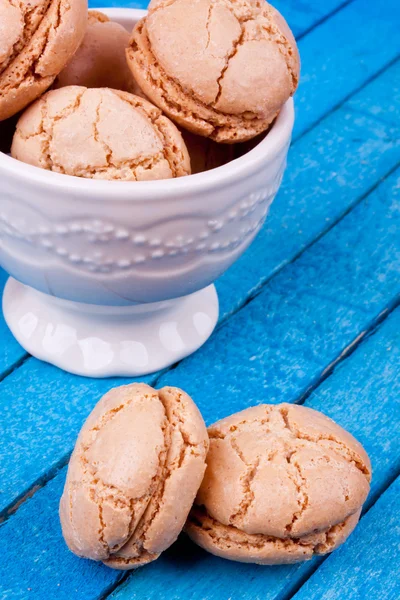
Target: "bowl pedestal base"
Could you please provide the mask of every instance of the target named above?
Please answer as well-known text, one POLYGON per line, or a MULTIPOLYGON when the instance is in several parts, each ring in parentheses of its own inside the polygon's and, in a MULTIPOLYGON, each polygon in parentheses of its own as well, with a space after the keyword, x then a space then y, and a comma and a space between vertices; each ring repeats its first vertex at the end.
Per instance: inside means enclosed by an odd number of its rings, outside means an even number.
POLYGON ((42 293, 22 284, 10 277, 6 285, 3 298, 3 310, 5 319, 12 333, 25 350, 35 357, 55 365, 71 373, 91 377, 102 377, 117 376, 134 377, 149 374, 169 366, 198 349, 210 336, 218 320, 218 299, 214 284, 188 296, 161 302, 120 307, 91 305, 59 299, 42 293))

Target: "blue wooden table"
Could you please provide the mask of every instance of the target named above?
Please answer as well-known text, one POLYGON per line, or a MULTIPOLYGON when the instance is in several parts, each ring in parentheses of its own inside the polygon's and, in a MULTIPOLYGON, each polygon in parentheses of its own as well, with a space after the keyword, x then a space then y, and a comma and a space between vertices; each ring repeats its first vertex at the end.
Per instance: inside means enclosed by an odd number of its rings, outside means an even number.
MULTIPOLYGON (((373 462, 373 485, 357 529, 343 547, 330 556, 294 566, 261 567, 218 560, 182 538, 154 564, 127 575, 69 554, 62 540, 57 512, 69 455, 83 421, 103 393, 124 380, 88 380, 66 374, 25 354, 0 320, 0 599, 169 600, 288 600, 377 598, 387 600, 399 599, 400 524, 400 405, 400 0, 280 0, 274 3, 285 15, 298 40, 302 61, 302 80, 296 97, 297 117, 287 173, 266 225, 250 249, 217 283, 221 306, 220 325, 204 348, 171 370, 144 379, 155 386, 171 384, 185 388, 197 402, 208 424, 228 414, 260 402, 297 402, 321 410, 353 433, 364 445, 373 462)), ((3 288, 7 275, 0 271, 0 284, 3 288)), ((144 7, 144 3, 124 3, 119 5, 144 7)), ((110 5, 110 0, 97 0, 96 5, 110 5)))

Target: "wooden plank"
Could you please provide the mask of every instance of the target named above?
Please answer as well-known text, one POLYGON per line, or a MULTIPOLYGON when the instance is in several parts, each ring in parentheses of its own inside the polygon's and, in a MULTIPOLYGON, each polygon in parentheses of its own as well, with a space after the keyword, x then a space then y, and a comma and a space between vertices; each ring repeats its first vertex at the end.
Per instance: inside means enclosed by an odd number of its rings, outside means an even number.
POLYGON ((325 119, 314 132, 294 144, 289 155, 289 164, 282 187, 263 228, 247 251, 217 282, 222 320, 243 305, 265 282, 275 272, 290 261, 328 228, 382 177, 383 172, 388 173, 398 159, 400 112, 400 60, 354 97, 340 109, 325 119), (352 114, 354 110, 361 111, 365 106, 374 107, 368 115, 352 114), (377 118, 373 117, 379 106, 383 107, 377 118))
MULTIPOLYGON (((293 147, 285 185, 272 210, 271 218, 257 240, 244 256, 218 283, 222 317, 227 316, 245 301, 249 294, 260 286, 271 274, 335 221, 400 159, 399 130, 374 119, 354 114, 344 107, 332 115, 293 147)), ((48 470, 61 462, 71 449, 79 428, 94 404, 105 391, 124 381, 116 380, 97 381, 70 376, 44 363, 32 359, 0 385, 0 397, 5 417, 0 424, 0 477, 3 482, 0 497, 0 511, 4 509, 21 496, 37 481, 45 477, 48 470), (12 461, 13 469, 8 468, 12 461)), ((384 74, 386 84, 382 89, 374 83, 362 92, 373 102, 384 101, 391 92, 389 85, 400 73, 400 65, 384 74)), ((235 349, 229 341, 230 360, 234 360, 235 349)), ((288 326, 286 322, 282 322, 282 332, 288 326)), ((149 377, 147 381, 152 382, 155 378, 149 377)), ((301 322, 301 314, 296 319, 301 322)), ((243 337, 241 331, 236 336, 243 337)))
POLYGON ((345 594, 346 600, 359 600, 365 598, 378 598, 382 600, 397 600, 400 596, 400 585, 398 568, 400 563, 400 506, 399 502, 400 488, 400 477, 395 481, 366 516, 347 544, 325 562, 295 596, 295 600, 342 600, 345 594))
POLYGON ((94 562, 78 559, 67 550, 62 538, 58 517, 58 505, 65 477, 65 470, 30 500, 26 502, 12 518, 0 528, 0 538, 12 540, 12 545, 2 555, 0 562, 0 599, 5 600, 48 600, 55 598, 59 600, 89 599, 98 597, 99 589, 104 592, 120 578, 121 574, 94 562))
POLYGON ((400 37, 398 33, 398 24, 400 17, 400 3, 396 0, 388 0, 384 3, 355 0, 301 40, 299 45, 302 62, 301 82, 296 95, 296 102, 298 117, 295 126, 295 138, 307 130, 329 111, 340 104, 347 97, 370 79, 377 72, 400 55, 400 37))
MULTIPOLYGON (((63 469, 55 478, 22 505, 18 511, 0 529, 0 542, 3 552, 0 568, 0 596, 3 600, 34 599, 42 600, 83 598, 87 600, 103 598, 110 585, 118 583, 120 574, 92 562, 78 559, 68 552, 62 540, 57 512, 66 469, 63 469)), ((375 334, 362 343, 359 347, 307 401, 307 405, 322 410, 359 438, 369 452, 374 469, 373 490, 368 500, 368 506, 375 500, 385 481, 391 478, 399 457, 397 423, 393 417, 400 395, 400 373, 398 367, 400 355, 400 309, 393 312, 375 334)), ((269 568, 235 563, 216 558, 197 548, 183 537, 156 562, 130 575, 128 583, 113 596, 113 600, 240 600, 248 598, 254 600, 274 600, 296 588, 298 584, 315 566, 315 561, 299 565, 269 568)), ((381 529, 381 537, 385 540, 386 533, 381 529)), ((353 542, 351 537, 344 549, 353 542)))
POLYGON ((278 9, 288 22, 293 32, 296 37, 302 36, 313 27, 332 13, 348 3, 343 0, 324 0, 324 2, 317 0, 272 0, 270 3, 278 9))
POLYGON ((319 380, 326 369, 369 328, 394 298, 400 299, 400 168, 358 205, 321 239, 273 278, 256 298, 224 324, 199 351, 160 378, 159 385, 172 384, 181 387, 194 397, 208 422, 264 400, 273 403, 294 400, 302 395, 319 380), (212 393, 212 401, 204 394, 205 380, 212 393))

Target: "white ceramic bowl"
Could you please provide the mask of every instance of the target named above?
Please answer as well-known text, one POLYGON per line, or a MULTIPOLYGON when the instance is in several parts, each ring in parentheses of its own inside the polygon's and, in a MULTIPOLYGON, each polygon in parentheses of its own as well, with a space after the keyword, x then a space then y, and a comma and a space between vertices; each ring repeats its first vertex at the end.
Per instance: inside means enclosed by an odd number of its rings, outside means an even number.
MULTIPOLYGON (((12 275, 4 292, 3 307, 6 320, 15 337, 29 353, 71 372, 96 377, 116 375, 133 376, 146 374, 170 365, 200 347, 213 331, 218 317, 218 302, 213 282, 244 252, 262 225, 282 179, 294 120, 293 100, 289 99, 270 131, 256 147, 240 158, 210 171, 172 180, 137 182, 97 181, 58 174, 27 165, 0 153, 1 198, 0 203, 0 264, 12 275)), ((110 9, 103 11, 130 30, 146 12, 133 9, 110 9)))

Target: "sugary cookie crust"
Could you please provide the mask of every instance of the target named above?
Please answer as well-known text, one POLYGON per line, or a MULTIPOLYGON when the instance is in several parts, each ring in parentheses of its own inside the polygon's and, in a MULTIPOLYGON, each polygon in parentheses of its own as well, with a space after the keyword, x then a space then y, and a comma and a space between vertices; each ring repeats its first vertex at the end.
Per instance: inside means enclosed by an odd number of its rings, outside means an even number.
POLYGON ((79 46, 85 34, 87 6, 86 0, 45 0, 28 3, 21 0, 1 0, 1 2, 10 2, 13 9, 13 15, 8 15, 18 26, 11 38, 12 42, 5 51, 7 31, 0 31, 0 52, 3 58, 0 67, 0 121, 17 113, 36 98, 51 85, 55 78, 79 46))
POLYGON ((187 533, 199 544, 211 552, 236 560, 244 560, 270 564, 303 560, 317 554, 329 552, 342 543, 355 526, 369 490, 371 471, 369 459, 361 445, 347 432, 322 414, 301 406, 284 404, 275 406, 262 405, 249 409, 220 421, 209 428, 210 446, 205 476, 186 526, 187 533))
POLYGON ((181 136, 175 126, 155 107, 148 102, 129 93, 108 89, 88 89, 77 85, 50 91, 28 109, 19 120, 11 151, 13 157, 42 168, 74 176, 101 179, 130 180, 158 179, 183 176, 190 173, 190 160, 181 136), (115 116, 125 110, 124 127, 128 127, 130 118, 132 132, 128 139, 123 131, 114 130, 105 110, 116 111, 115 116), (111 140, 106 138, 104 131, 112 134, 111 140))
POLYGON ((71 459, 65 488, 60 504, 60 515, 64 536, 70 548, 79 555, 103 561, 109 566, 119 569, 132 569, 153 560, 176 539, 183 525, 203 476, 208 443, 204 422, 190 398, 178 388, 167 388, 157 391, 144 384, 135 384, 114 389, 103 398, 91 414, 81 432, 71 459), (129 435, 142 436, 143 454, 138 457, 136 445, 129 447, 129 435), (113 438, 117 432, 121 439, 113 438), (128 453, 125 463, 124 450, 128 453), (112 440, 116 448, 109 446, 112 440))
MULTIPOLYGON (((175 121, 195 133, 209 137, 219 142, 231 143, 237 141, 245 141, 266 130, 277 115, 282 104, 295 91, 298 82, 299 62, 296 46, 290 31, 283 19, 276 10, 261 0, 210 0, 207 20, 208 42, 204 52, 210 52, 207 48, 210 44, 210 21, 214 10, 228 10, 237 25, 237 32, 224 59, 218 58, 220 66, 214 97, 206 102, 196 90, 196 74, 193 75, 193 86, 189 83, 183 84, 178 77, 166 71, 154 50, 149 35, 155 15, 176 4, 181 0, 169 0, 151 3, 148 17, 139 22, 133 32, 131 44, 127 51, 128 63, 135 77, 146 94, 175 121), (229 81, 230 69, 240 50, 259 42, 272 44, 269 51, 274 53, 276 48, 286 66, 288 76, 278 93, 279 98, 271 99, 270 106, 266 108, 264 102, 255 109, 237 110, 232 103, 232 86, 237 89, 246 73, 239 77, 233 76, 233 81, 229 81)), ((271 86, 274 82, 260 81, 260 86, 271 86)), ((203 88, 210 94, 211 82, 203 88)), ((208 60, 215 62, 213 55, 209 53, 208 60)), ((168 55, 168 43, 163 54, 168 55)), ((190 56, 186 60, 190 65, 190 56)))

